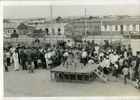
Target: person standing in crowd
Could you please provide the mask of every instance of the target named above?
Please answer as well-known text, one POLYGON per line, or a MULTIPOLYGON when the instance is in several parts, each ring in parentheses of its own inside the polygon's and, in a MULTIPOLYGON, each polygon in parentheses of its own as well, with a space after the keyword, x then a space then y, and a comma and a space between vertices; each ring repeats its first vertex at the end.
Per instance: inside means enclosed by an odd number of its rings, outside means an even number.
POLYGON ((3 57, 3 63, 5 70, 5 72, 9 72, 7 64, 6 52, 8 51, 4 50, 3 57))
POLYGON ((128 52, 130 55, 132 52, 132 50, 131 45, 128 45, 127 53, 128 52))
POLYGON ((105 74, 109 74, 111 70, 110 65, 109 57, 108 56, 104 59, 103 64, 103 69, 105 74))
POLYGON ((37 53, 36 48, 35 46, 33 53, 32 53, 34 65, 35 69, 38 69, 37 62, 37 53))
POLYGON ((18 54, 16 50, 15 51, 12 56, 12 57, 14 61, 14 67, 15 71, 19 71, 19 65, 18 58, 18 54))
POLYGON ((126 50, 126 48, 124 44, 121 48, 121 53, 123 57, 124 55, 124 50, 126 50))
POLYGON ((138 77, 140 81, 140 65, 139 63, 138 72, 139 76, 138 77))
POLYGON ((113 81, 116 82, 116 76, 117 72, 116 67, 115 68, 113 65, 112 70, 113 81))
POLYGON ((29 47, 27 51, 27 56, 26 57, 27 61, 26 62, 26 66, 27 66, 31 63, 32 59, 32 57, 31 48, 29 47))
POLYGON ((12 63, 13 61, 12 56, 16 49, 12 46, 11 45, 10 51, 11 55, 11 59, 10 59, 12 63))
POLYGON ((124 59, 126 59, 127 61, 128 57, 128 54, 126 49, 124 49, 124 53, 123 56, 124 54, 124 59))
POLYGON ((10 59, 10 55, 11 55, 8 49, 7 49, 5 54, 7 63, 7 67, 10 66, 11 66, 10 59))
POLYGON ((136 65, 134 71, 135 69, 135 76, 134 74, 135 80, 137 76, 138 78, 138 69, 140 62, 139 54, 140 53, 136 52, 136 65))
POLYGON ((127 66, 124 66, 123 71, 122 70, 124 77, 124 84, 128 83, 126 82, 126 78, 127 78, 129 70, 127 66))
POLYGON ((27 70, 26 61, 26 55, 23 50, 22 50, 20 54, 21 58, 21 60, 22 70, 27 70))
POLYGON ((46 66, 49 71, 50 69, 50 64, 52 63, 51 54, 48 49, 45 54, 46 66))
POLYGON ((118 71, 119 74, 122 74, 123 64, 124 61, 123 56, 121 56, 118 61, 119 64, 118 71))
POLYGON ((69 55, 67 50, 66 49, 63 55, 63 66, 64 66, 67 60, 68 55, 69 55))
POLYGON ((87 54, 86 50, 83 50, 82 55, 82 59, 84 66, 86 66, 87 60, 87 54))
POLYGON ((130 69, 129 67, 130 71, 129 70, 130 73, 130 79, 133 80, 134 80, 135 70, 136 65, 136 61, 134 57, 133 56, 132 61, 130 65, 130 69))
POLYGON ((45 54, 44 58, 45 56, 46 65, 46 69, 49 69, 48 64, 48 55, 49 57, 48 53, 49 54, 47 49, 45 54))
POLYGON ((95 52, 93 53, 96 53, 98 55, 100 47, 99 47, 97 43, 95 46, 95 52))
POLYGON ((43 69, 46 69, 46 64, 45 58, 44 54, 45 56, 45 52, 46 51, 42 50, 41 55, 41 59, 43 67, 43 69))
POLYGON ((72 43, 70 41, 69 39, 67 43, 68 49, 71 48, 72 48, 72 43))
POLYGON ((116 49, 117 53, 116 51, 117 55, 119 53, 121 53, 121 48, 120 43, 118 43, 116 49))
POLYGON ((114 65, 114 66, 116 70, 116 79, 118 76, 118 62, 116 61, 114 65))
POLYGON ((42 68, 42 64, 41 57, 41 51, 40 53, 39 49, 37 49, 37 66, 40 70, 42 68))
POLYGON ((18 57, 19 65, 21 61, 20 60, 21 56, 20 58, 20 54, 21 48, 19 43, 16 48, 17 51, 19 56, 18 57))

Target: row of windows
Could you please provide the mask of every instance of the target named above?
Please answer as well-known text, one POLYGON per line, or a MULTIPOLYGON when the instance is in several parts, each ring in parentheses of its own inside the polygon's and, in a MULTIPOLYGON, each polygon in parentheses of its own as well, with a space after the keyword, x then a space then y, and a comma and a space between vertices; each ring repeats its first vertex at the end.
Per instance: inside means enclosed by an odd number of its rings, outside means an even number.
MULTIPOLYGON (((91 26, 87 27, 87 30, 94 31, 100 31, 100 27, 98 26, 96 26, 92 27, 94 26, 91 26)), ((75 26, 74 29, 74 31, 81 31, 85 30, 85 27, 82 28, 82 27, 75 26)))
MULTIPOLYGON (((133 31, 136 31, 136 25, 133 25, 133 31)), ((118 26, 116 24, 115 26, 115 30, 118 30, 118 26)), ((129 30, 129 25, 126 25, 126 30, 129 30)), ((104 29, 107 30, 107 25, 104 25, 104 29)), ((123 25, 121 25, 122 30, 123 29, 123 25)), ((140 24, 139 26, 139 31, 140 29, 140 24)))

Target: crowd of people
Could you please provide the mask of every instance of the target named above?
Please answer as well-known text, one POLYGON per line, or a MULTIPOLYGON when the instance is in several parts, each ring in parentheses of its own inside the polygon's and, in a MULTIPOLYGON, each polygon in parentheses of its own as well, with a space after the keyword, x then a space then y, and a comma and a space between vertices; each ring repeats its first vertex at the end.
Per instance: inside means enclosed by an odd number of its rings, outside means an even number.
POLYGON ((140 78, 140 52, 136 52, 136 55, 133 55, 131 46, 129 44, 127 48, 126 49, 126 45, 123 45, 119 42, 115 48, 112 44, 109 44, 106 40, 104 44, 105 45, 100 46, 99 44, 95 44, 94 41, 90 42, 88 41, 84 41, 81 43, 76 43, 75 42, 74 47, 70 41, 66 43, 61 43, 62 41, 57 45, 53 45, 53 47, 52 48, 47 46, 45 47, 38 46, 32 45, 28 46, 27 44, 19 44, 15 47, 13 46, 9 43, 8 45, 4 46, 4 63, 6 67, 5 69, 8 70, 8 67, 11 66, 11 63, 14 62, 14 69, 15 71, 19 71, 19 63, 22 67, 22 70, 28 70, 29 68, 29 72, 34 72, 35 69, 45 69, 49 70, 50 69, 58 66, 62 64, 62 66, 71 69, 73 65, 74 70, 79 70, 82 66, 78 64, 83 64, 82 68, 83 67, 86 67, 87 64, 93 64, 95 63, 99 65, 98 69, 104 73, 105 74, 107 74, 112 73, 113 79, 113 81, 117 81, 118 74, 123 74, 124 76, 124 82, 126 85, 126 78, 130 79, 133 81, 137 81, 139 84, 140 78))

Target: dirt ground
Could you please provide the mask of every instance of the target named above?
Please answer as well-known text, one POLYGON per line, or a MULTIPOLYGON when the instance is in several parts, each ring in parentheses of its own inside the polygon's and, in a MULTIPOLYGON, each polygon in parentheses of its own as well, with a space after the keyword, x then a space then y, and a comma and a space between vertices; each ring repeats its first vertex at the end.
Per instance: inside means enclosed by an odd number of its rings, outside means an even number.
MULTIPOLYGON (((105 83, 98 77, 92 81, 89 85, 89 83, 83 83, 85 84, 79 83, 74 83, 76 82, 71 83, 67 82, 56 82, 54 79, 52 83, 51 80, 50 75, 50 71, 46 70, 47 69, 35 70, 35 73, 28 73, 28 71, 22 71, 21 67, 20 66, 20 71, 16 71, 15 73, 13 65, 9 67, 9 72, 4 72, 4 97, 72 97, 70 96, 79 97, 83 97, 90 96, 88 97, 109 96, 140 96, 140 91, 137 89, 133 87, 135 86, 129 83, 128 82, 125 86, 123 79, 119 77, 117 78, 117 82, 113 82, 105 83)), ((107 76, 111 81, 112 79, 112 78, 111 74, 107 76)))

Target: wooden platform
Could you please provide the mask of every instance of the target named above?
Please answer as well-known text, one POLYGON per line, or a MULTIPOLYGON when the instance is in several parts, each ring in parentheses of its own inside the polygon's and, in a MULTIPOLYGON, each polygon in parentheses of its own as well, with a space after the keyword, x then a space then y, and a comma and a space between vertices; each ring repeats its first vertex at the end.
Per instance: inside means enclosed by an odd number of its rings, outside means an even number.
POLYGON ((81 83, 89 82, 89 83, 93 80, 95 73, 94 75, 93 70, 97 68, 99 65, 97 64, 93 64, 89 65, 83 66, 83 68, 78 70, 70 69, 67 68, 61 65, 53 69, 51 69, 51 80, 52 82, 54 78, 58 83, 59 81, 66 82, 83 82, 81 83))

